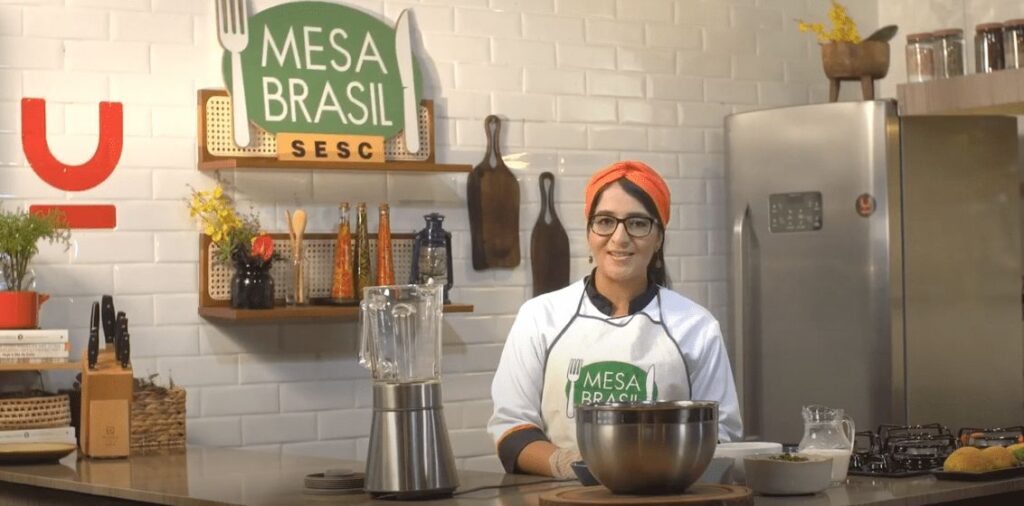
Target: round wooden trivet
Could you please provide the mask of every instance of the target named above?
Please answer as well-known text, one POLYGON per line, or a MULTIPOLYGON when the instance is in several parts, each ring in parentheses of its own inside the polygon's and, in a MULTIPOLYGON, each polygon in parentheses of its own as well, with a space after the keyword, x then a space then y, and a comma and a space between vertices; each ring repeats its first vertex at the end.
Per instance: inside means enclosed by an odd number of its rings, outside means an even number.
POLYGON ((541 495, 538 503, 542 506, 579 506, 604 505, 689 506, 752 506, 754 502, 751 489, 742 486, 715 484, 694 484, 684 494, 662 495, 625 495, 615 494, 603 486, 577 487, 563 488, 541 495))

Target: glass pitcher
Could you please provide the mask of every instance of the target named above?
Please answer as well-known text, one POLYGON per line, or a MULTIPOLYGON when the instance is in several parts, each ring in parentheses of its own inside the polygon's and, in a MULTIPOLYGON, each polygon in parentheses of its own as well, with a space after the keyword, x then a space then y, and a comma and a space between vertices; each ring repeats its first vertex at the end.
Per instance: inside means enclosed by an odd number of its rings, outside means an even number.
POLYGON ((375 286, 365 288, 361 303, 360 364, 371 370, 374 381, 392 383, 403 383, 439 381, 442 335, 443 287, 439 285, 399 285, 395 286, 375 286))
POLYGON ((803 437, 798 447, 799 453, 813 454, 832 457, 833 463, 831 480, 834 485, 845 481, 855 438, 855 427, 853 419, 844 413, 844 409, 827 407, 820 405, 810 405, 802 407, 802 413, 805 425, 803 437))

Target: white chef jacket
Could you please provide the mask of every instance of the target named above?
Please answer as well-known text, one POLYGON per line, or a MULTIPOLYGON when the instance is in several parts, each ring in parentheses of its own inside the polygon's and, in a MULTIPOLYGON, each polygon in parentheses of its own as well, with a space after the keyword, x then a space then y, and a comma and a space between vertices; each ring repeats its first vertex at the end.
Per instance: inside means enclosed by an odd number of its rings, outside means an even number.
MULTIPOLYGON (((488 431, 496 442, 500 459, 508 472, 515 472, 518 455, 526 445, 538 440, 551 440, 546 433, 550 421, 544 419, 542 404, 545 364, 559 336, 577 313, 589 317, 606 319, 611 322, 619 319, 610 317, 610 304, 588 284, 589 277, 560 290, 531 299, 522 306, 508 336, 492 385, 494 412, 488 424, 488 431)), ((675 342, 686 364, 690 396, 693 400, 711 400, 719 403, 719 440, 724 441, 738 440, 743 434, 734 380, 718 322, 706 309, 676 292, 652 284, 648 291, 633 301, 629 310, 630 315, 642 311, 653 319, 664 322, 664 328, 675 342)), ((658 376, 658 384, 672 379, 658 376)))

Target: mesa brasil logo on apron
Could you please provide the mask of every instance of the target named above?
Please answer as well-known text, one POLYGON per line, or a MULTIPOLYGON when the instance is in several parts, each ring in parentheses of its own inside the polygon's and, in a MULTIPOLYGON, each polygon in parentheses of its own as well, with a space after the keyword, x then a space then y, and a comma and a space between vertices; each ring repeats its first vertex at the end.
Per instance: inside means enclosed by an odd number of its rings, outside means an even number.
POLYGON ((632 364, 615 361, 605 361, 585 365, 580 370, 578 378, 573 382, 571 377, 567 377, 565 389, 567 398, 575 405, 586 402, 619 401, 617 402, 653 400, 657 398, 657 387, 655 381, 654 367, 652 366, 646 371, 632 364))

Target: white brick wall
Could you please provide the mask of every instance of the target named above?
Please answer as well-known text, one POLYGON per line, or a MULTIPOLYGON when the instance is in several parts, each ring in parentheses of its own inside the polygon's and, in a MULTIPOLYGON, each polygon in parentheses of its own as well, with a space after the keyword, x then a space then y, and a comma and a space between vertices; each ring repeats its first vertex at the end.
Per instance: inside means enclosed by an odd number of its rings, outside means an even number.
MULTIPOLYGON (((499 470, 485 426, 491 410, 490 381, 518 306, 530 295, 529 235, 539 209, 537 175, 546 170, 557 174, 558 213, 570 234, 573 276, 589 272, 582 219, 582 189, 593 170, 620 158, 642 158, 663 171, 673 190, 674 206, 666 252, 674 287, 725 318, 726 286, 722 119, 735 111, 820 100, 827 92, 814 39, 796 31, 792 18, 826 19, 828 0, 373 0, 346 2, 393 20, 402 9, 412 8, 427 54, 418 59, 435 80, 424 83, 437 109, 438 160, 476 164, 484 154, 483 118, 490 112, 504 117, 502 151, 515 157, 523 195, 521 267, 477 273, 471 269, 465 205, 465 175, 418 175, 289 171, 222 173, 239 188, 238 200, 262 210, 266 229, 285 231, 283 210, 301 203, 310 213, 309 232, 330 232, 338 200, 391 201, 394 231, 419 230, 424 212, 440 210, 454 235, 455 301, 473 301, 476 313, 447 317, 444 352, 446 415, 459 464, 472 469, 499 470)), ((76 353, 84 344, 90 301, 111 292, 132 320, 136 374, 160 373, 189 389, 189 442, 342 458, 365 457, 371 400, 368 373, 355 362, 356 324, 214 325, 197 318, 197 235, 184 207, 188 186, 209 187, 213 177, 196 169, 195 90, 220 85, 220 53, 209 0, 68 0, 0 5, 0 115, 8 129, 0 134, 0 192, 10 206, 64 200, 116 203, 119 227, 114 231, 76 231, 71 252, 45 247, 34 264, 40 290, 55 295, 42 311, 45 325, 71 328, 76 353), (70 195, 43 184, 25 164, 20 145, 19 100, 24 96, 45 98, 52 151, 68 163, 82 163, 95 151, 98 100, 124 102, 126 139, 120 165, 110 180, 90 191, 70 195)), ((881 21, 898 20, 904 33, 918 24, 964 24, 955 14, 964 2, 883 1, 881 21), (932 18, 913 18, 924 4, 936 5, 932 18)), ((865 33, 877 26, 877 2, 847 1, 865 33)), ((893 76, 902 76, 899 51, 894 44, 893 76)), ((280 1, 252 0, 257 12, 280 1)), ((1002 12, 1009 17, 1017 2, 1002 0, 1002 12)))

